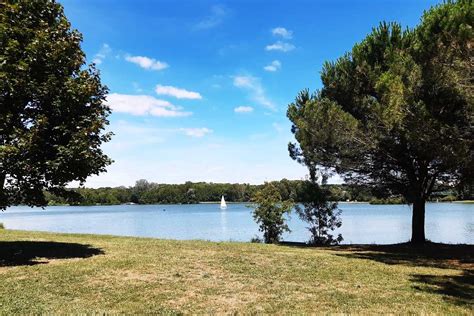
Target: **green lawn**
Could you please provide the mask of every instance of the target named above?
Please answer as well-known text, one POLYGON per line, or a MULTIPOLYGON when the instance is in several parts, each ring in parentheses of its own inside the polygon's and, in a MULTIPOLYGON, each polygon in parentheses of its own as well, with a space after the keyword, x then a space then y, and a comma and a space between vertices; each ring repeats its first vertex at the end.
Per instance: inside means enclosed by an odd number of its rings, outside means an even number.
POLYGON ((117 312, 132 313, 156 312, 169 314, 182 313, 312 313, 317 312, 473 314, 474 279, 473 246, 450 246, 433 244, 419 249, 413 249, 405 245, 391 246, 360 246, 332 248, 311 248, 292 245, 268 245, 244 243, 218 243, 199 241, 180 241, 88 235, 55 234, 35 232, 0 230, 0 314, 117 312))

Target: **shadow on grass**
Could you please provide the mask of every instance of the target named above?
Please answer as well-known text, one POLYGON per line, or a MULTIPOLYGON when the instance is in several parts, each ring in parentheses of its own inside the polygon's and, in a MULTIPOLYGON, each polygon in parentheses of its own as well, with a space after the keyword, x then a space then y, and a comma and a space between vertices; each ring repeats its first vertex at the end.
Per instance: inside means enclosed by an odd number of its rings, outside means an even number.
POLYGON ((0 266, 14 266, 31 265, 48 263, 49 262, 40 259, 59 259, 82 258, 87 258, 96 255, 105 254, 102 250, 89 245, 74 243, 51 242, 43 241, 0 241, 0 266))
POLYGON ((453 275, 447 276, 415 274, 412 277, 411 281, 415 283, 414 288, 421 291, 442 295, 444 300, 457 305, 464 306, 474 306, 474 270, 464 270, 460 275, 453 275))
POLYGON ((422 245, 412 245, 408 243, 388 245, 348 245, 315 247, 304 243, 296 242, 283 242, 279 245, 288 247, 326 249, 332 251, 338 256, 354 259, 359 259, 370 260, 390 265, 403 265, 415 267, 428 267, 444 269, 451 269, 460 270, 460 274, 454 275, 451 273, 444 275, 412 274, 410 280, 414 289, 420 291, 441 295, 445 301, 458 305, 470 307, 474 305, 474 245, 457 245, 434 243, 429 242, 422 245))
POLYGON ((332 251, 336 251, 336 255, 349 258, 365 259, 372 260, 387 264, 401 264, 413 266, 419 266, 452 269, 474 268, 474 245, 460 244, 445 244, 428 242, 421 245, 413 245, 409 243, 405 243, 386 245, 350 245, 328 246, 316 246, 301 242, 294 242, 282 241, 279 245, 288 247, 305 248, 324 249, 332 251))
POLYGON ((457 244, 459 245, 433 243, 429 242, 421 245, 412 245, 408 243, 388 245, 357 245, 337 246, 332 249, 342 251, 336 255, 352 258, 367 259, 376 261, 391 265, 396 264, 452 269, 456 269, 473 268, 474 264, 474 245, 457 244))
POLYGON ((474 245, 454 245, 434 243, 428 243, 416 246, 406 243, 407 244, 380 245, 338 246, 331 249, 341 252, 335 255, 352 258, 371 260, 390 265, 404 265, 416 267, 428 267, 444 269, 451 269, 460 270, 460 274, 454 275, 451 273, 443 275, 412 274, 410 279, 413 288, 419 291, 442 295, 445 300, 451 303, 462 306, 471 306, 474 302, 474 245))

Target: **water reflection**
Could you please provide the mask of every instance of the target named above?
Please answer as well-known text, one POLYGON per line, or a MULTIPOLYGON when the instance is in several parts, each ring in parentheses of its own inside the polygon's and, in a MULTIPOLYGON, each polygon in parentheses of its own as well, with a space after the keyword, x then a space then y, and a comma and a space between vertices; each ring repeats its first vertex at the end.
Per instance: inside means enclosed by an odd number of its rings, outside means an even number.
POLYGON ((226 236, 228 235, 227 228, 227 214, 226 210, 221 210, 220 212, 220 216, 221 222, 220 220, 221 226, 222 236, 228 237, 226 236))

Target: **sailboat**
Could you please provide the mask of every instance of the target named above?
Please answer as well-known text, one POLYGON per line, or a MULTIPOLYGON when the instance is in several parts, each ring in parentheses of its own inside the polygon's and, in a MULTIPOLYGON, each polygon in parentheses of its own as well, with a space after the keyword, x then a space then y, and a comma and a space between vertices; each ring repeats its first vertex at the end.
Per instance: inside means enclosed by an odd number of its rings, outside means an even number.
POLYGON ((227 208, 227 207, 223 194, 222 196, 220 205, 220 209, 223 210, 227 208))

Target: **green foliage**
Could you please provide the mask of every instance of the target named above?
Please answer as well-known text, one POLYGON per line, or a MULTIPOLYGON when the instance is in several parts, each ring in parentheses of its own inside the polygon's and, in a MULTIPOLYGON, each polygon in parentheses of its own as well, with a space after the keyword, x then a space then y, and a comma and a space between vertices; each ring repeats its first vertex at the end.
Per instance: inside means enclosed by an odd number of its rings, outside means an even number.
POLYGON ((7 0, 0 3, 0 198, 0 210, 10 205, 20 203, 32 206, 44 206, 46 202, 43 191, 46 190, 59 195, 65 194, 64 186, 71 181, 84 182, 89 175, 101 173, 112 161, 100 150, 100 145, 110 139, 110 134, 103 132, 110 110, 104 103, 108 89, 101 84, 99 74, 93 65, 85 66, 85 56, 81 48, 82 35, 72 28, 64 14, 62 6, 51 0, 21 1, 7 0))
POLYGON ((370 201, 373 197, 378 195, 378 192, 373 192, 369 187, 362 185, 356 185, 340 184, 336 185, 332 184, 333 185, 322 185, 329 195, 327 199, 331 201, 351 201, 366 202, 370 201))
POLYGON ((5 229, 5 227, 3 223, 0 223, 0 229, 5 229))
POLYGON ((289 213, 293 206, 293 202, 289 200, 283 200, 281 195, 275 185, 271 183, 266 183, 261 190, 256 193, 253 199, 255 206, 253 216, 255 220, 259 225, 260 232, 263 232, 263 238, 266 243, 278 243, 283 233, 290 231, 286 223, 285 215, 289 213))
POLYGON ((448 1, 426 12, 419 26, 412 30, 403 31, 401 26, 395 23, 383 23, 349 52, 334 62, 325 62, 321 76, 324 88, 312 95, 304 89, 289 106, 287 115, 293 124, 292 129, 298 144, 289 144, 290 157, 308 166, 312 177, 319 171, 324 174, 339 173, 350 183, 359 183, 384 192, 385 196, 400 195, 409 203, 414 205, 413 241, 418 242, 424 241, 424 204, 439 183, 458 183, 472 178, 474 165, 474 125, 472 44, 474 39, 472 26, 474 7, 473 1, 448 1))
POLYGON ((376 205, 387 204, 406 204, 406 201, 401 197, 390 197, 388 198, 374 198, 370 200, 370 204, 376 205))
MULTIPOLYGON (((262 185, 238 184, 221 183, 187 182, 183 184, 159 184, 140 179, 134 187, 127 187, 83 188, 70 189, 66 190, 67 195, 57 196, 45 191, 45 198, 49 205, 107 205, 133 203, 140 204, 187 204, 203 202, 220 202, 221 195, 225 195, 226 201, 231 202, 250 202, 255 193, 263 187, 262 185)), ((332 184, 321 186, 329 196, 325 197, 329 201, 356 201, 363 202, 376 201, 389 203, 393 197, 379 192, 373 192, 369 187, 361 185, 332 184)), ((300 202, 304 200, 305 181, 282 179, 284 180, 271 182, 278 190, 283 200, 291 199, 296 202, 300 202)), ((456 194, 453 187, 441 187, 441 191, 436 193, 435 200, 451 194, 456 194)))
POLYGON ((260 237, 256 236, 254 237, 252 237, 250 241, 252 243, 263 243, 262 239, 260 237))
MULTIPOLYGON (((218 202, 223 194, 228 202, 249 202, 261 185, 219 183, 209 183, 199 182, 197 183, 187 182, 183 184, 161 184, 150 182, 142 179, 137 181, 134 187, 121 187, 109 188, 111 187, 93 189, 89 188, 79 188, 70 190, 77 194, 73 197, 67 199, 49 194, 46 194, 47 199, 52 205, 71 204, 75 205, 118 204, 132 203, 141 204, 186 204, 204 202, 218 202)), ((284 180, 289 182, 290 194, 295 195, 298 181, 292 181, 284 180)))
POLYGON ((452 202, 457 200, 456 196, 450 195, 444 197, 439 201, 444 202, 452 202))
MULTIPOLYGON (((474 183, 467 183, 463 182, 459 185, 458 184, 457 190, 459 194, 459 198, 465 200, 473 200, 474 198, 474 183)), ((473 178, 469 178, 471 182, 473 178)))
POLYGON ((311 226, 307 227, 311 234, 310 244, 317 245, 332 245, 340 243, 343 239, 341 233, 336 237, 333 236, 331 232, 337 228, 341 227, 342 223, 340 216, 341 214, 341 210, 337 208, 337 203, 326 200, 331 196, 327 191, 327 189, 323 189, 314 181, 307 181, 303 183, 303 188, 301 196, 301 204, 295 205, 296 212, 302 220, 306 222, 311 226))

